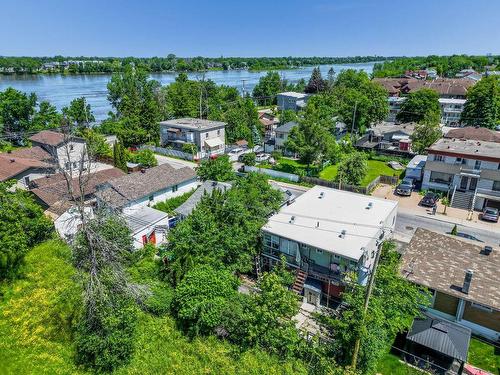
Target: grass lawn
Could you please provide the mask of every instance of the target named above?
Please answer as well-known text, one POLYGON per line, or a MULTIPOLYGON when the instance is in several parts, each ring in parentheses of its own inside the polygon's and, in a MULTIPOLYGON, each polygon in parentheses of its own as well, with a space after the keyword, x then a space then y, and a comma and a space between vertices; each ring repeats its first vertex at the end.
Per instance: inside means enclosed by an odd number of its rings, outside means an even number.
POLYGON ((479 339, 471 338, 468 356, 468 363, 494 374, 500 374, 500 349, 495 350, 494 346, 483 342, 478 340, 479 339))
MULTIPOLYGON (((361 186, 366 186, 377 177, 380 175, 386 175, 390 176, 397 175, 398 177, 405 171, 403 170, 397 171, 388 166, 385 161, 371 160, 367 160, 368 168, 368 172, 361 184, 361 186)), ((330 165, 324 169, 319 173, 319 177, 326 180, 332 180, 336 177, 337 173, 338 165, 330 165)))
POLYGON ((401 362, 399 357, 391 353, 387 353, 380 361, 377 366, 377 373, 384 375, 421 375, 425 372, 420 371, 401 362))

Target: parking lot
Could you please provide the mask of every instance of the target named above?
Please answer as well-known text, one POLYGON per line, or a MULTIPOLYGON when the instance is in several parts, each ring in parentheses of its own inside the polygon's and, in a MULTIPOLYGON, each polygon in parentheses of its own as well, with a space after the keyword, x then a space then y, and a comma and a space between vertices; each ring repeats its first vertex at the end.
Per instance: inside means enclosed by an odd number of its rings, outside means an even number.
POLYGON ((436 216, 432 215, 432 209, 427 207, 420 206, 419 203, 423 197, 417 192, 412 192, 411 196, 400 196, 395 194, 395 187, 390 185, 381 184, 373 191, 372 195, 378 197, 398 201, 398 210, 402 212, 408 213, 420 216, 432 216, 434 218, 452 223, 489 230, 500 230, 500 223, 496 223, 481 221, 479 217, 481 213, 476 211, 472 212, 472 218, 468 218, 470 213, 466 210, 450 207, 446 207, 446 214, 444 214, 445 207, 439 200, 437 204, 436 216))

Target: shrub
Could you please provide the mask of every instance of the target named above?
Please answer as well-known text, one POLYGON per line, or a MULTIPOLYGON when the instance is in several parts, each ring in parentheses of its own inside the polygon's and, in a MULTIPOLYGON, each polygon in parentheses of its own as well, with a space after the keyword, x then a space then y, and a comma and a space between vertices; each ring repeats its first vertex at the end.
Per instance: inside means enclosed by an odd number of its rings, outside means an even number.
POLYGON ((251 153, 247 153, 241 156, 241 161, 246 165, 250 166, 254 166, 256 163, 256 154, 252 152, 251 153))

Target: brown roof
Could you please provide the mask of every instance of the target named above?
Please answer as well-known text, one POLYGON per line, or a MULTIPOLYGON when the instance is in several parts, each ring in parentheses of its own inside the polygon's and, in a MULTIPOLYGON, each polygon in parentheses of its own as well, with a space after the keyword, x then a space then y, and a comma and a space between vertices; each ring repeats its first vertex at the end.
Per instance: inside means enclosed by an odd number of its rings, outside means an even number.
POLYGON ((244 140, 239 140, 235 142, 235 144, 241 147, 244 146, 248 146, 248 141, 244 140))
POLYGON ((65 135, 61 133, 49 130, 44 130, 40 132, 35 134, 29 138, 31 141, 36 142, 42 144, 46 144, 52 146, 56 146, 62 143, 63 143, 65 135))
POLYGON ((105 187, 96 193, 98 197, 109 204, 114 207, 121 207, 130 202, 150 195, 172 186, 180 184, 187 181, 196 179, 196 174, 194 170, 188 167, 184 167, 179 169, 174 168, 168 164, 165 164, 138 172, 135 172, 113 180, 109 182, 109 186, 105 187))
POLYGON ((11 156, 9 157, 34 159, 42 161, 49 161, 53 158, 52 157, 49 153, 39 146, 34 147, 22 149, 19 149, 6 153, 11 156))
POLYGON ((454 236, 439 234, 422 228, 418 228, 402 258, 401 271, 402 275, 410 281, 452 296, 500 310, 500 255, 498 247, 494 248, 490 255, 484 255, 483 246, 477 245, 471 242, 462 240, 454 236), (469 269, 473 271, 473 277, 468 294, 462 292, 465 273, 469 269))
MULTIPOLYGON (((61 202, 70 200, 67 184, 64 176, 60 173, 50 176, 33 180, 31 192, 36 195, 38 199, 45 203, 49 207, 61 202)), ((83 193, 86 197, 96 192, 96 187, 99 185, 124 175, 125 173, 119 169, 115 168, 110 168, 86 175, 85 174, 82 178, 84 189, 83 193)), ((74 178, 72 181, 72 188, 75 196, 80 197, 81 195, 78 178, 74 178)))
POLYGON ((14 157, 10 154, 4 153, 6 154, 0 154, 0 181, 5 181, 13 178, 17 175, 29 169, 48 169, 52 166, 46 162, 34 159, 14 157))
POLYGON ((467 79, 460 79, 440 78, 430 81, 411 78, 374 78, 374 81, 386 88, 391 96, 398 96, 401 94, 406 94, 417 90, 424 87, 435 90, 440 96, 465 96, 468 88, 474 85, 474 81, 467 79))
POLYGON ((447 132, 444 136, 446 138, 452 138, 470 140, 474 140, 500 143, 500 133, 487 128, 479 127, 465 127, 463 128, 459 128, 453 129, 447 132))

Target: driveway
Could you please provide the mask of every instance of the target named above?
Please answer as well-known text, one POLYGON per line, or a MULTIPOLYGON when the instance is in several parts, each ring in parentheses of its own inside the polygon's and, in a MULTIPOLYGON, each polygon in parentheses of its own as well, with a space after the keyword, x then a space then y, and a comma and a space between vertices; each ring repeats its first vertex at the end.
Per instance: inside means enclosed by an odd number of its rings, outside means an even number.
POLYGON ((159 165, 166 164, 170 164, 173 168, 178 169, 185 167, 189 167, 189 168, 193 169, 198 165, 195 163, 190 161, 179 159, 169 157, 162 155, 155 154, 155 156, 157 160, 159 165))

